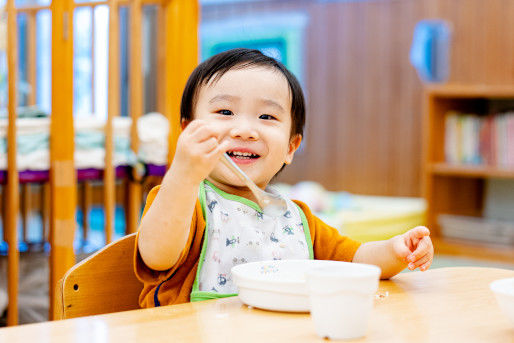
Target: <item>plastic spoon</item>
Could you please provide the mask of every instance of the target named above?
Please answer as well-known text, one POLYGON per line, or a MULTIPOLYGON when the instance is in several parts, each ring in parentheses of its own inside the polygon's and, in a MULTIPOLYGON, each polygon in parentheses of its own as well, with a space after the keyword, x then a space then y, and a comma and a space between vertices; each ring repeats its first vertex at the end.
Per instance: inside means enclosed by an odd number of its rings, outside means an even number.
POLYGON ((285 200, 279 195, 270 193, 263 190, 258 187, 236 164, 225 152, 221 160, 233 173, 239 177, 252 192, 256 198, 257 202, 263 211, 268 215, 276 217, 284 214, 287 210, 287 204, 285 200))

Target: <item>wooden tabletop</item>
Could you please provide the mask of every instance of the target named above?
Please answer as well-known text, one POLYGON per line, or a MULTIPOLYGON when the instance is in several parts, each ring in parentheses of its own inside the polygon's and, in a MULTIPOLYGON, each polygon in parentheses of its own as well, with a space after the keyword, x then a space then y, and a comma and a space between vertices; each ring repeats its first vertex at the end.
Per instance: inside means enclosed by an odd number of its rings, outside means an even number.
MULTIPOLYGON (((296 314, 265 311, 244 306, 237 297, 124 312, 52 322, 40 323, 0 329, 0 342, 85 342, 90 343, 105 342, 327 342, 316 335, 312 321, 308 314, 296 314)), ((491 281, 502 278, 514 277, 514 271, 502 269, 465 267, 435 269, 424 272, 402 273, 391 280, 381 281, 367 336, 359 341, 386 342, 514 342, 514 328, 499 308, 489 287, 491 281)))

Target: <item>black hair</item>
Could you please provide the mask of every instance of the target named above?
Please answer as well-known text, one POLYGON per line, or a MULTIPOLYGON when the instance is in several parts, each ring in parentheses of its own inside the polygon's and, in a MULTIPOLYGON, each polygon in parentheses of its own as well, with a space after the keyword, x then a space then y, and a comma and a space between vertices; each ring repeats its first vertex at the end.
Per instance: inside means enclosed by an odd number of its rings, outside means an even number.
POLYGON ((211 80, 216 81, 220 79, 226 72, 232 69, 242 69, 253 66, 267 67, 279 71, 284 75, 288 82, 291 94, 291 115, 292 119, 291 136, 299 135, 303 136, 303 130, 305 122, 305 103, 302 89, 296 77, 281 63, 274 59, 263 54, 259 50, 242 48, 238 48, 216 54, 200 64, 194 69, 187 82, 182 97, 180 111, 181 121, 189 121, 193 119, 193 112, 196 105, 198 92, 201 86, 208 84, 211 80))

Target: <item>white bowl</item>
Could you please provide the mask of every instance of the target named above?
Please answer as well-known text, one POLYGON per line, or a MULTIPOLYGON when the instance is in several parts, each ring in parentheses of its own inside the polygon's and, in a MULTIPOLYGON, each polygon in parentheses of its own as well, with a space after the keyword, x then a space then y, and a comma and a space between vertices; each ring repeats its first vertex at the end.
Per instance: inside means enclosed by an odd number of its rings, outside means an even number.
POLYGON ((498 303, 500 307, 510 320, 514 327, 514 278, 507 278, 505 279, 500 279, 492 282, 490 285, 491 290, 493 291, 496 297, 498 303))
POLYGON ((306 272, 313 268, 337 264, 348 264, 344 262, 321 260, 273 260, 248 263, 235 266, 231 270, 234 281, 239 290, 239 296, 243 303, 247 305, 269 310, 292 312, 309 312, 309 300, 306 282, 306 272))

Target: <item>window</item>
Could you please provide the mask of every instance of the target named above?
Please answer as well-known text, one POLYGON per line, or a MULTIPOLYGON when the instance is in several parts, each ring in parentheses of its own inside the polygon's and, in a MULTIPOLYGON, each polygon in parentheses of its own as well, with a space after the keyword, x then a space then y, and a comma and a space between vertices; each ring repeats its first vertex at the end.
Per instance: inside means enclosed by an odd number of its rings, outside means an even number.
MULTIPOLYGON (((92 6, 82 6, 75 8, 73 21, 74 39, 74 59, 73 63, 74 83, 74 115, 83 117, 93 115, 106 119, 108 100, 108 66, 109 10, 107 5, 92 6)), ((19 12, 17 19, 19 79, 17 84, 18 92, 18 105, 23 106, 30 105, 29 97, 34 94, 34 103, 46 113, 51 113, 51 79, 52 19, 50 10, 40 10, 35 12, 35 31, 30 28, 32 18, 30 12, 19 12), (35 80, 29 80, 30 56, 35 50, 35 80), (29 46, 32 37, 36 46, 29 46), (35 37, 28 36, 34 31, 35 37)), ((143 20, 142 27, 143 41, 142 51, 144 87, 144 112, 156 111, 157 96, 156 85, 157 73, 156 58, 157 6, 143 6, 143 20)), ((119 9, 120 50, 120 115, 130 115, 129 97, 130 43, 129 20, 130 11, 128 7, 122 5, 119 9)), ((5 112, 8 94, 7 83, 7 15, 5 11, 0 13, 0 108, 5 112)), ((51 0, 16 0, 15 4, 19 8, 34 5, 49 5, 51 0)), ((4 6, 7 0, 0 0, 0 6, 4 6)))

